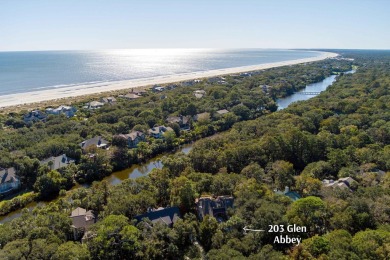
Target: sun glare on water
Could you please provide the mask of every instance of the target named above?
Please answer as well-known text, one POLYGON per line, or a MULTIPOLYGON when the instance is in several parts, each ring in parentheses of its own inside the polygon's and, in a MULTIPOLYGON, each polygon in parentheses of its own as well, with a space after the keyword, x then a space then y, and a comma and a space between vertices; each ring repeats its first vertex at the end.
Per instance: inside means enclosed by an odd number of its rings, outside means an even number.
POLYGON ((105 51, 107 55, 118 56, 122 56, 142 57, 142 59, 148 59, 148 57, 152 57, 155 59, 164 59, 168 57, 171 58, 180 57, 184 57, 197 53, 201 53, 207 51, 207 49, 117 49, 115 50, 109 50, 105 51))
POLYGON ((117 49, 113 50, 108 50, 102 51, 103 59, 105 62, 110 63, 121 64, 120 68, 130 68, 135 71, 155 71, 157 72, 172 69, 173 72, 179 68, 176 68, 182 66, 190 62, 192 57, 205 53, 209 50, 203 49, 117 49))

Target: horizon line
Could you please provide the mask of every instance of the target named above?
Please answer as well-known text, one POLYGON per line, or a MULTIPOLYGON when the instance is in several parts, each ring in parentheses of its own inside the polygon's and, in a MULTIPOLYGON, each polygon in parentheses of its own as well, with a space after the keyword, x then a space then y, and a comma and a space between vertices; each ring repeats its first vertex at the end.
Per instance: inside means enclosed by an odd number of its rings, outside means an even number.
POLYGON ((299 48, 301 47, 295 48, 276 48, 264 47, 266 48, 260 47, 243 47, 221 48, 189 48, 181 47, 179 48, 169 47, 167 48, 111 48, 103 49, 105 48, 93 49, 48 49, 26 50, 0 50, 1 53, 10 52, 43 52, 78 51, 107 51, 130 50, 210 50, 208 51, 215 50, 303 50, 320 51, 352 50, 361 50, 384 51, 389 51, 390 49, 376 48, 299 48))

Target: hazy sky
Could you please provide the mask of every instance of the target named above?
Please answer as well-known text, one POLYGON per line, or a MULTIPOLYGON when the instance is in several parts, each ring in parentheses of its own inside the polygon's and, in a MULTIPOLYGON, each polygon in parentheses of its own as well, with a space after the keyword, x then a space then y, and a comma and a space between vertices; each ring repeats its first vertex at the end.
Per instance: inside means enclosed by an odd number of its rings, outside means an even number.
POLYGON ((234 1, 226 0, 140 0, 136 1, 126 0, 0 0, 0 51, 15 50, 45 50, 90 49, 143 48, 345 48, 390 49, 390 0, 238 0, 234 1))

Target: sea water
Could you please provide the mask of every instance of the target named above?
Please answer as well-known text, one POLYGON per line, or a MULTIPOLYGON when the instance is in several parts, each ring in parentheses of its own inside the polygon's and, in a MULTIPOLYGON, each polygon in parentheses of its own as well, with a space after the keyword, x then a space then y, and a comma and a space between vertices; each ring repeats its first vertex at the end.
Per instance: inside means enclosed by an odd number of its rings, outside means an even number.
POLYGON ((120 50, 80 51, 37 51, 15 52, 0 52, 0 95, 19 93, 80 85, 86 85, 94 83, 147 78, 220 69, 294 60, 299 59, 317 57, 321 53, 301 50, 275 50, 253 49, 227 50, 203 49, 125 49, 120 50))

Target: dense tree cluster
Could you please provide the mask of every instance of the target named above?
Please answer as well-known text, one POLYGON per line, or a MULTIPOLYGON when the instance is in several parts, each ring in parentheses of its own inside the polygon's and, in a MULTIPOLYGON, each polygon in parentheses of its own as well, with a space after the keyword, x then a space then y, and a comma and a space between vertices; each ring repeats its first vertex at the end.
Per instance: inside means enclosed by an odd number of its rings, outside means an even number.
MULTIPOLYGON (((40 199, 49 200, 57 196, 61 190, 66 190, 78 183, 90 183, 96 180, 100 180, 114 171, 123 169, 186 143, 230 129, 235 122, 256 118, 276 110, 274 98, 294 91, 307 84, 321 79, 340 69, 347 70, 352 66, 350 62, 334 60, 256 72, 251 77, 239 76, 228 76, 223 83, 214 82, 206 79, 192 86, 176 88, 159 93, 150 92, 148 96, 133 100, 118 99, 117 104, 105 106, 96 110, 90 110, 84 107, 85 103, 74 104, 78 109, 76 116, 67 120, 64 115, 58 116, 50 115, 45 122, 27 123, 19 122, 23 117, 23 113, 0 116, 0 123, 3 127, 0 131, 0 168, 14 167, 23 187, 28 191, 34 190, 40 199), (181 131, 177 123, 169 124, 175 131, 164 133, 164 139, 147 138, 145 142, 141 142, 136 149, 129 149, 123 139, 117 137, 118 134, 127 134, 131 129, 146 132, 151 126, 167 124, 166 117, 184 115, 191 116, 205 112, 209 113, 207 117, 203 117, 197 121, 190 119, 191 131, 181 131), (66 169, 59 169, 59 175, 41 167, 39 161, 54 156, 58 156, 65 153, 69 157, 75 159, 77 165, 66 169), (90 149, 87 153, 83 153, 79 145, 83 140, 101 135, 112 144, 109 152, 104 152, 98 149, 90 149), (199 89, 206 90, 206 95, 197 99, 192 92, 199 89), (215 112, 221 109, 228 109, 231 113, 220 115, 215 112), (269 89, 263 89, 263 84, 272 84, 269 89), (287 83, 281 88, 280 82, 287 83), (94 154, 93 159, 89 154, 94 154)), ((0 210, 3 214, 9 212, 4 209, 0 210)), ((25 205, 25 202, 14 205, 25 205)))
MULTIPOLYGON (((375 53, 349 52, 345 56, 352 57, 359 70, 353 74, 339 74, 337 81, 327 91, 312 99, 294 104, 284 110, 258 117, 253 109, 246 105, 239 95, 246 87, 257 86, 257 82, 271 85, 283 77, 288 82, 288 75, 279 73, 292 68, 273 69, 245 80, 239 85, 214 86, 216 93, 208 94, 209 98, 229 98, 234 115, 249 120, 235 123, 231 130, 197 141, 189 155, 177 154, 164 157, 164 169, 155 169, 146 177, 127 180, 116 186, 110 186, 105 182, 95 182, 91 188, 79 188, 45 207, 26 212, 19 218, 0 226, 0 258, 17 259, 71 259, 75 254, 81 259, 203 259, 343 259, 387 259, 390 255, 390 141, 388 127, 389 115, 390 53, 383 52, 377 57, 375 53), (195 198, 206 194, 234 196, 234 208, 228 210, 229 220, 219 223, 214 217, 206 216, 201 222, 196 218, 195 198), (82 244, 72 240, 69 215, 73 208, 80 206, 92 210, 98 217, 98 221, 90 230, 89 238, 82 244), (133 217, 146 212, 148 208, 166 207, 171 205, 179 206, 183 217, 170 228, 163 224, 153 224, 147 221, 136 222, 133 217), (294 224, 307 227, 307 232, 288 234, 303 239, 299 245, 273 243, 278 233, 262 232, 243 232, 244 227, 269 230, 269 225, 283 225, 294 224), (356 181, 346 189, 325 187, 321 180, 342 178, 350 177, 356 181), (276 189, 283 190, 287 185, 303 197, 295 201, 286 196, 275 193, 276 189), (245 106, 250 110, 242 109, 241 105, 245 106)), ((43 186, 50 181, 61 189, 67 184, 66 178, 58 176, 57 172, 45 171, 38 167, 36 182, 43 186)), ((96 120, 96 124, 110 124, 125 117, 113 115, 109 122, 100 110, 87 123, 96 120)), ((204 99, 194 104, 197 112, 211 111, 203 108, 217 106, 219 101, 204 99)), ((144 145, 136 155, 127 152, 128 156, 141 156, 151 152, 153 143, 144 145)), ((216 121, 212 120, 196 127, 216 127, 216 121)), ((332 61, 318 63, 325 72, 332 61)), ((88 170, 86 166, 82 176, 87 182, 88 170)), ((195 113, 194 107, 187 107, 188 103, 182 108, 195 113)), ((291 67, 303 72, 306 66, 291 67)), ((175 103, 181 99, 169 99, 164 101, 175 103)), ((34 169, 34 162, 28 162, 30 166, 34 169)), ((176 106, 169 114, 178 111, 176 106)), ((177 92, 186 90, 178 87, 177 92)), ((137 122, 142 128, 144 122, 137 122)))

